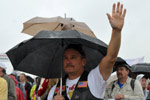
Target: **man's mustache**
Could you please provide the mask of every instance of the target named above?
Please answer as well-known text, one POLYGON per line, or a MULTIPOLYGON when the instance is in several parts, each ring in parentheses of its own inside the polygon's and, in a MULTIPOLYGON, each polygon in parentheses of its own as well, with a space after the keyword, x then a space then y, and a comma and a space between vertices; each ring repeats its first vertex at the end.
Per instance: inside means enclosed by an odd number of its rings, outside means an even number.
POLYGON ((122 75, 122 73, 118 73, 117 75, 122 75))
POLYGON ((67 64, 66 67, 75 67, 71 64, 67 64))

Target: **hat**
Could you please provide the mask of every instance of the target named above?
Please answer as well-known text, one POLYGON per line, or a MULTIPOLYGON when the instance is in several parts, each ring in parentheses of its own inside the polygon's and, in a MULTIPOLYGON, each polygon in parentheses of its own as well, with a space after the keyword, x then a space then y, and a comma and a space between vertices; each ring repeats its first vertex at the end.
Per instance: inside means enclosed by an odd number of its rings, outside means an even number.
POLYGON ((17 76, 17 72, 14 71, 10 74, 16 76, 17 76))
POLYGON ((131 70, 131 66, 129 66, 127 62, 120 57, 118 57, 116 61, 114 67, 115 72, 117 68, 120 67, 125 67, 130 70, 131 70))
POLYGON ((139 74, 136 78, 136 80, 140 80, 146 75, 142 74, 139 74))
POLYGON ((7 68, 3 63, 0 63, 0 67, 4 69, 8 69, 7 68))

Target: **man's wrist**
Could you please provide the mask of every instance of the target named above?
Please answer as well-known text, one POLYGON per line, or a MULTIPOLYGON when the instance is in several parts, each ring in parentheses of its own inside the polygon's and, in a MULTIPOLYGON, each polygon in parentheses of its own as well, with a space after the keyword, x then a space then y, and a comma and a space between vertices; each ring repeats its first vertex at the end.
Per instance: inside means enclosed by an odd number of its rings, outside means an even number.
POLYGON ((122 29, 115 28, 112 29, 114 32, 121 33, 122 29))

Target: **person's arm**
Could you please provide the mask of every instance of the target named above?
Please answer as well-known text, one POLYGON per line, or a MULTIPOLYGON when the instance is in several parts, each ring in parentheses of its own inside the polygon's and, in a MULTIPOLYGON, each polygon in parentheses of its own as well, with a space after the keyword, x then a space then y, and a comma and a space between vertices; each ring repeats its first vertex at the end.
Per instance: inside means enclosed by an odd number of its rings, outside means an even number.
POLYGON ((13 79, 10 78, 8 84, 8 100, 16 100, 17 96, 16 98, 16 89, 15 84, 13 80, 13 79))
POLYGON ((111 17, 110 14, 107 14, 107 16, 109 20, 110 24, 112 28, 112 34, 110 42, 108 46, 107 53, 105 57, 104 57, 100 63, 99 68, 100 72, 102 75, 104 80, 107 80, 112 72, 113 67, 115 62, 117 58, 118 53, 120 48, 121 40, 121 31, 123 27, 124 23, 124 19, 126 14, 126 9, 123 10, 123 6, 119 1, 116 8, 116 4, 113 4, 112 15, 111 17))

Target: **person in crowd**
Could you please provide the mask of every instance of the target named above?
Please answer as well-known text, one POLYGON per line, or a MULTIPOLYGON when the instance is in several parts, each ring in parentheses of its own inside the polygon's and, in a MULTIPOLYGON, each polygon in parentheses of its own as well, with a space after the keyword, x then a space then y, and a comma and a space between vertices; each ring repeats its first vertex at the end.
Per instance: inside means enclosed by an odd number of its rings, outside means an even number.
POLYGON ((30 85, 33 85, 34 81, 35 80, 31 77, 27 75, 26 76, 26 80, 29 84, 30 82, 30 85))
POLYGON ((8 86, 8 100, 16 100, 17 99, 16 94, 16 90, 14 81, 6 74, 6 66, 2 63, 0 63, 0 77, 4 78, 7 82, 8 86))
POLYGON ((27 83, 26 75, 23 73, 21 74, 20 75, 20 81, 23 85, 25 87, 26 93, 26 100, 31 100, 30 95, 30 91, 32 86, 31 85, 28 81, 27 83))
POLYGON ((19 90, 21 89, 17 87, 18 82, 17 82, 16 78, 12 75, 9 75, 9 77, 13 79, 16 86, 16 92, 17 100, 25 100, 24 96, 21 90, 19 90))
POLYGON ((40 77, 36 77, 35 79, 35 83, 32 87, 30 92, 30 96, 31 100, 38 100, 37 92, 40 85, 41 79, 40 77))
POLYGON ((123 62, 119 62, 117 63, 116 61, 115 68, 115 69, 117 73, 117 77, 118 79, 114 81, 112 81, 107 89, 106 88, 105 95, 105 99, 112 98, 116 99, 115 100, 125 99, 134 100, 132 99, 137 100, 144 100, 144 95, 140 82, 137 80, 132 79, 128 76, 130 71, 130 67, 125 61, 123 62))
POLYGON ((143 91, 144 95, 144 99, 146 99, 148 95, 149 90, 148 92, 147 87, 147 77, 143 74, 139 74, 138 76, 137 74, 136 80, 139 80, 142 86, 143 91))
POLYGON ((121 32, 123 27, 125 15, 126 13, 126 9, 123 9, 123 5, 118 2, 116 8, 116 4, 113 4, 112 16, 109 14, 107 14, 110 24, 112 28, 112 34, 110 42, 108 46, 107 53, 105 57, 101 60, 99 65, 95 68, 89 72, 84 71, 84 67, 86 63, 86 56, 83 50, 81 45, 74 44, 67 46, 64 52, 64 69, 67 74, 67 76, 63 78, 63 80, 62 95, 60 92, 60 82, 51 89, 48 96, 48 100, 80 100, 99 100, 103 99, 105 91, 106 83, 107 80, 112 72, 113 67, 115 62, 116 61, 120 46, 121 42, 121 32))
POLYGON ((16 79, 18 84, 17 85, 18 89, 19 87, 22 92, 25 99, 26 99, 26 93, 25 88, 21 82, 20 81, 16 72, 14 71, 10 74, 13 75, 16 79))
POLYGON ((0 78, 0 100, 8 100, 8 86, 6 80, 1 77, 0 78))

